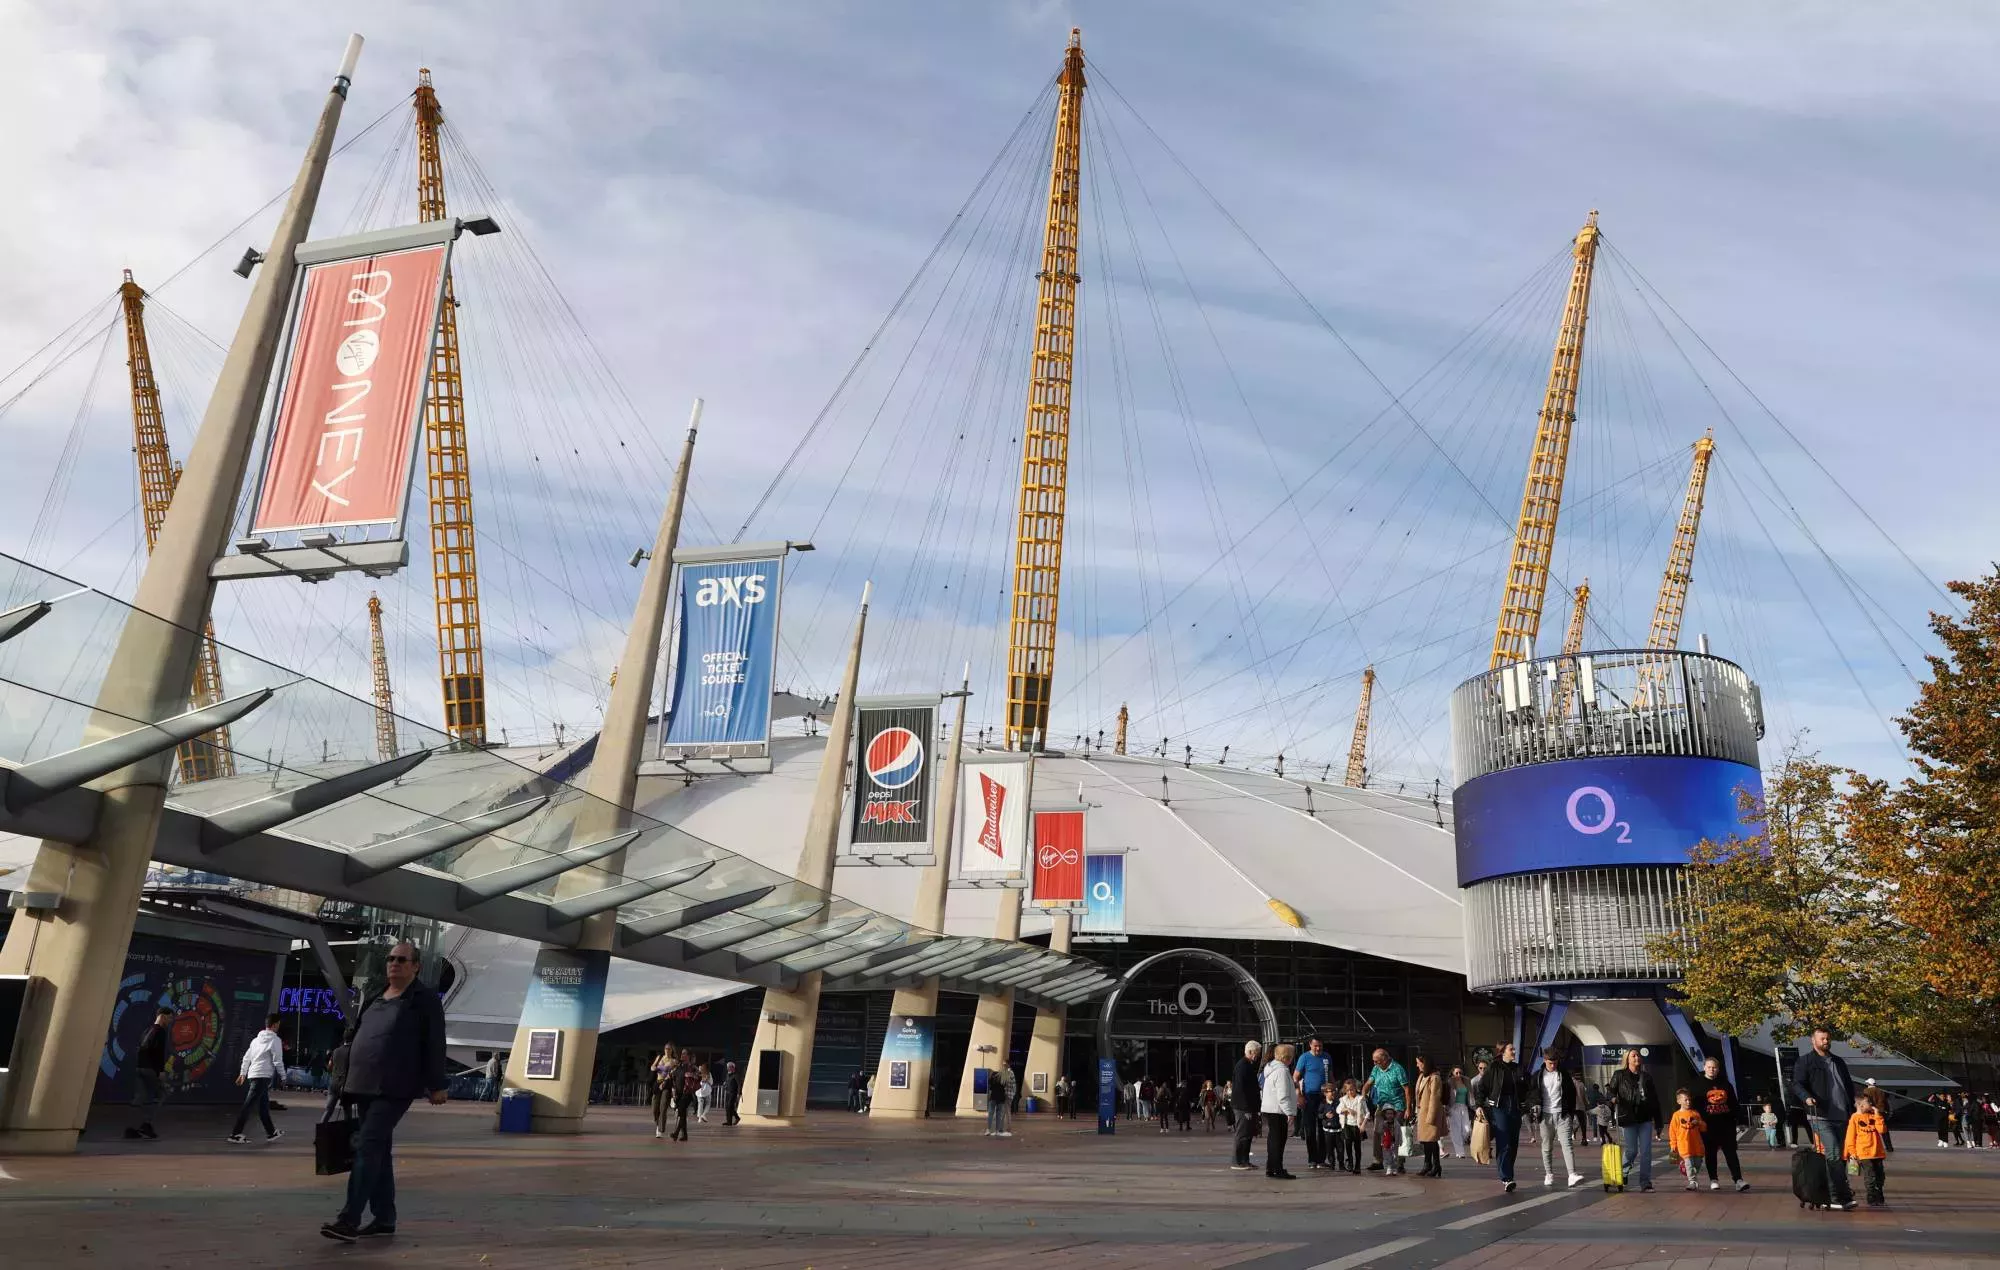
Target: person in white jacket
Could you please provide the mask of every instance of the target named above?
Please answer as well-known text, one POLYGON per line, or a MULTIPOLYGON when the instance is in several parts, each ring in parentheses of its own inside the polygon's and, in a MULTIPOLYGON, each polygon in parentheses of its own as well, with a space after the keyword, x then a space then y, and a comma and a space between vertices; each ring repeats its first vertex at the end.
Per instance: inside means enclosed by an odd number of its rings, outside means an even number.
POLYGON ((244 1130, 253 1107, 258 1114, 268 1142, 284 1137, 284 1132, 273 1125, 269 1109, 269 1092, 273 1082, 283 1073, 283 1046, 277 1030, 281 1015, 273 1013, 267 1016, 265 1028, 254 1037, 242 1058, 236 1083, 240 1086, 247 1085, 247 1091, 228 1140, 233 1143, 247 1143, 244 1130))
POLYGON ((1293 1078, 1292 1064, 1297 1050, 1291 1044, 1278 1044, 1261 1074, 1261 1109, 1268 1141, 1267 1146, 1266 1177, 1274 1179, 1295 1180, 1296 1176, 1284 1169, 1283 1154, 1289 1123, 1297 1111, 1297 1086, 1293 1078))

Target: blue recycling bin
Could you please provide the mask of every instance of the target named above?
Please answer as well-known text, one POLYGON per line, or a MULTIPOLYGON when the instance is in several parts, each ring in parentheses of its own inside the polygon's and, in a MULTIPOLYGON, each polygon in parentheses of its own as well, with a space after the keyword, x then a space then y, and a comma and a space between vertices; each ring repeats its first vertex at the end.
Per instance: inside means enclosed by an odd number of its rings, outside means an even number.
POLYGON ((532 1096, 527 1090, 509 1089, 503 1092, 499 1100, 498 1121, 498 1131, 504 1133, 529 1133, 531 1129, 532 1096))

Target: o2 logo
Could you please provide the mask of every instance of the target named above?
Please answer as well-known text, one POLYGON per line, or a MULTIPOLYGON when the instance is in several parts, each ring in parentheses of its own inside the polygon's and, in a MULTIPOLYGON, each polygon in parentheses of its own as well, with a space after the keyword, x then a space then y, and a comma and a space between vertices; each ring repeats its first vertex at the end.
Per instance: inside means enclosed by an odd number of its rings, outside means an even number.
POLYGON ((1215 1010, 1211 1008, 1208 991, 1202 983, 1190 981, 1182 983, 1174 1000, 1168 1001, 1152 998, 1147 1000, 1148 1014, 1156 1016, 1171 1016, 1177 1013, 1198 1022, 1215 1023, 1215 1010))
POLYGON ((1615 841, 1621 844, 1631 844, 1631 827, 1628 821, 1618 820, 1615 800, 1609 791, 1599 786, 1580 786, 1569 795, 1566 805, 1566 817, 1570 827, 1580 834, 1594 836, 1615 829, 1619 832, 1615 841), (1580 810, 1592 800, 1598 804, 1598 816, 1588 821, 1580 815, 1580 810))

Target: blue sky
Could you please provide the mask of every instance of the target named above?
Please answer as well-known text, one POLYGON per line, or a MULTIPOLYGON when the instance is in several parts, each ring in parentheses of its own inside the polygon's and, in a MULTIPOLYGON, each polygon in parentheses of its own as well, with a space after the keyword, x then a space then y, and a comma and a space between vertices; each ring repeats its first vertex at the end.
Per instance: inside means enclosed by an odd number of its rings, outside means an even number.
MULTIPOLYGON (((509 284, 521 247, 466 266, 470 389, 486 557, 497 716, 522 734, 591 727, 635 579, 623 558, 649 529, 689 398, 709 399, 692 536, 730 535, 1058 64, 1069 26, 1083 27, 1107 163, 1137 228, 1086 241, 1085 356, 1125 339, 1128 370, 1080 369, 1079 468, 1057 731, 1093 731, 1129 700, 1145 737, 1253 758, 1340 759, 1362 664, 1381 661, 1380 766, 1415 779, 1437 773, 1445 691, 1482 667, 1505 554, 1491 550, 1516 502, 1555 313, 1522 301, 1475 358, 1446 350, 1549 263, 1593 206, 1611 242, 1799 438, 1796 446, 1694 344, 1650 331, 1637 278, 1620 275, 1625 330, 1603 318, 1604 369, 1587 381, 1559 573, 1600 590, 1605 642, 1641 639, 1685 465, 1673 450, 1715 425, 1721 449, 1689 619, 1766 681, 1778 729, 1805 728, 1837 758, 1894 771, 1884 718, 1907 701, 1929 584, 1989 568, 2000 520, 1987 493, 1996 258, 1996 17, 1974 5, 1899 5, 1893 15, 1810 6, 991 4, 357 5, 246 20, 240 6, 0 3, 0 115, 36 122, 0 135, 0 164, 19 179, 0 217, 12 302, 0 319, 0 371, 13 366, 109 292, 127 265, 145 282, 177 270, 285 185, 347 30, 369 36, 343 135, 392 110, 428 64, 455 129, 502 197, 512 244, 532 245, 619 382, 614 391, 542 291, 509 284), (1366 361, 1358 366, 1144 131, 1149 125, 1366 361), (1385 406, 1441 356, 1464 376, 1407 399, 1437 445, 1385 406), (1837 478, 1916 560, 1912 571, 1825 475, 1837 478), (1219 568, 1216 541, 1280 513, 1219 568), (1841 571, 1784 522, 1793 510, 1841 571)), ((989 703, 998 684, 992 601, 1009 548, 1004 525, 1022 375, 1004 331, 983 353, 928 352, 939 333, 1026 312, 1003 259, 977 244, 930 337, 894 323, 752 533, 780 537, 821 526, 787 609, 787 677, 820 688, 862 575, 877 577, 875 688, 938 686, 971 658, 989 703), (926 399, 888 372, 909 351, 934 378, 926 399), (949 403, 972 425, 958 449, 937 423, 949 403)), ((94 405, 81 409, 93 347, 8 412, 17 459, 0 476, 0 546, 23 551, 74 425, 83 441, 37 558, 127 592, 138 539, 114 357, 94 405)), ((223 637, 351 688, 364 688, 358 581, 223 599, 223 637)), ((338 161, 316 232, 395 220, 397 114, 338 161), (392 187, 370 208, 377 161, 392 187)), ((192 326, 226 341, 243 291, 226 266, 269 228, 258 219, 160 294, 192 326)), ((427 579, 419 568, 386 588, 405 712, 430 719, 427 579)), ((989 213, 995 231, 1033 214, 1034 189, 989 213)), ((214 360, 182 337, 188 398, 214 360)), ((1087 231, 1116 195, 1087 181, 1087 231)), ((1552 596, 1542 644, 1551 649, 1568 608, 1552 596)))

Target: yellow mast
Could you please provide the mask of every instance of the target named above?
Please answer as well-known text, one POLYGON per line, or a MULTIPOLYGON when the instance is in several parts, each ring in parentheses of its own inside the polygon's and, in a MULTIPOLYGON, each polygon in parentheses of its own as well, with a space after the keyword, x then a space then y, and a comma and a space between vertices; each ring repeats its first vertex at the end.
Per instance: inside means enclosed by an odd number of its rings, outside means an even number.
POLYGON ((1121 704, 1117 717, 1114 745, 1114 754, 1124 756, 1127 752, 1127 742, 1129 719, 1129 710, 1125 704, 1121 704))
POLYGON ((1372 665, 1365 668, 1355 720, 1345 781, 1347 787, 1365 787, 1367 742, 1372 700, 1372 691, 1376 677, 1372 665))
MULTIPOLYGON (((128 348, 128 365, 144 534, 148 553, 153 551, 179 479, 181 467, 173 461, 164 426, 164 415, 144 324, 144 291, 126 269, 120 291, 128 348)), ((176 765, 182 782, 196 782, 236 773, 226 726, 179 746, 176 765)), ((222 700, 222 683, 212 624, 208 623, 198 647, 191 697, 192 708, 210 707, 222 700)))
POLYGON ((373 695, 376 714, 376 740, 379 759, 384 761, 398 757, 398 742, 394 714, 394 706, 382 622, 382 606, 378 596, 371 592, 368 604, 373 695))
POLYGON ((1712 430, 1694 444, 1691 470, 1677 527, 1653 616, 1647 645, 1648 649, 1673 649, 1677 647, 1689 588, 1708 471, 1714 447, 1712 430))
POLYGON ((1541 619, 1553 550, 1573 425, 1595 259, 1599 238, 1595 209, 1574 241, 1574 264, 1525 485, 1514 546, 1490 662, 1491 669, 1531 658, 1541 619))
MULTIPOLYGON (((1582 646, 1590 595, 1589 579, 1585 578, 1575 589, 1571 614, 1562 649, 1565 658, 1574 658, 1582 646)), ((1576 689, 1576 667, 1573 661, 1565 660, 1558 668, 1558 694, 1555 715, 1557 719, 1567 718, 1576 689)))
POLYGON ((1081 115, 1085 78, 1079 29, 1072 29, 1061 74, 1047 200, 1047 217, 1037 306, 1036 335, 1025 423, 1010 631, 1006 741, 1011 749, 1040 750, 1045 742, 1054 661, 1065 510, 1075 318, 1080 197, 1081 115))
MULTIPOLYGON (((454 287, 447 276, 426 409, 426 448, 439 660, 446 730, 455 739, 474 745, 485 744, 486 724, 483 659, 471 490, 454 287)), ((418 147, 419 219, 426 222, 447 219, 439 133, 442 115, 427 69, 421 69, 415 100, 418 147)))

